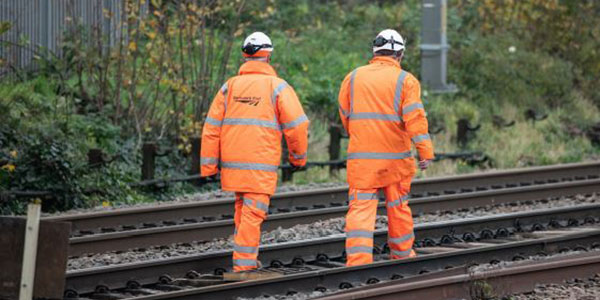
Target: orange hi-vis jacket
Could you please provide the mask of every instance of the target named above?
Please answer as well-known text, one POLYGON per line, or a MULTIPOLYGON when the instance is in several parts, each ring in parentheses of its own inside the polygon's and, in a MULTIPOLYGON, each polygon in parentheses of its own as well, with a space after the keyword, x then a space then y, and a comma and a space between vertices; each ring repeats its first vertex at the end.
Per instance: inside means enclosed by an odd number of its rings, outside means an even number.
POLYGON ((228 79, 214 98, 205 121, 202 134, 201 161, 201 176, 210 176, 217 173, 220 163, 222 189, 229 191, 271 194, 275 192, 281 155, 281 140, 283 131, 289 150, 289 160, 293 165, 302 166, 306 164, 308 126, 309 122, 293 88, 282 79, 278 78, 274 69, 267 62, 247 61, 240 67, 238 76, 228 79))
POLYGON ((374 57, 367 65, 357 68, 345 77, 339 93, 339 107, 341 120, 350 137, 347 158, 347 179, 351 188, 371 188, 384 187, 400 181, 403 177, 412 177, 417 169, 411 151, 411 140, 415 145, 421 160, 434 158, 432 142, 428 133, 428 124, 421 98, 420 83, 413 75, 401 69, 399 62, 389 57, 374 57))

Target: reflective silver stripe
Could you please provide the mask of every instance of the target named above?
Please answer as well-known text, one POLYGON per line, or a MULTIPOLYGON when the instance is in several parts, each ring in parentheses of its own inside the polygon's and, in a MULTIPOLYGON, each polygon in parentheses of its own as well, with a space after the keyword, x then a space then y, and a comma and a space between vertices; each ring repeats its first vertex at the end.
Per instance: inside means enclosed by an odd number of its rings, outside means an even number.
POLYGON ((274 89, 271 100, 274 108, 277 106, 275 105, 277 97, 282 90, 288 86, 287 81, 286 83, 285 81, 281 83, 274 89))
POLYGON ((351 116, 353 113, 354 92, 354 84, 357 71, 356 68, 352 73, 350 79, 350 111, 348 115, 349 116, 351 116))
POLYGON ((214 126, 221 126, 222 122, 222 121, 214 119, 215 118, 209 117, 207 116, 205 120, 205 122, 214 126))
POLYGON ((202 157, 201 160, 201 165, 211 165, 216 164, 218 163, 218 159, 213 157, 202 157))
POLYGON ((404 251, 400 251, 391 249, 391 254, 397 256, 403 257, 407 256, 411 254, 412 249, 409 249, 404 251))
POLYGON ((248 198, 243 198, 243 204, 247 206, 252 206, 265 212, 268 213, 268 205, 261 202, 257 200, 253 200, 248 198))
POLYGON ((268 213, 268 205, 263 203, 259 201, 255 201, 256 203, 256 208, 257 208, 263 211, 268 213))
POLYGON ((258 253, 258 247, 244 246, 240 246, 236 244, 234 244, 234 250, 235 252, 248 253, 253 254, 258 253))
POLYGON ((349 238, 373 238, 373 231, 361 230, 351 230, 346 233, 346 237, 349 238))
POLYGON ((390 208, 393 207, 402 205, 401 204, 401 203, 407 200, 408 200, 409 196, 407 195, 403 195, 405 196, 402 196, 398 199, 388 202, 386 206, 390 208))
POLYGON ((292 156, 293 157, 296 159, 302 159, 306 158, 307 154, 306 153, 299 155, 296 154, 290 151, 290 153, 292 156))
POLYGON ((373 249, 372 247, 364 246, 355 246, 353 247, 347 247, 346 250, 346 254, 350 254, 363 253, 371 254, 373 253, 373 249))
POLYGON ((234 266, 257 266, 257 262, 256 260, 248 259, 234 259, 233 262, 234 266))
POLYGON ((388 239, 388 243, 399 244, 403 242, 407 241, 413 238, 414 238, 414 232, 410 232, 410 233, 397 238, 390 238, 388 239))
POLYGON ((367 120, 371 119, 389 121, 400 121, 400 116, 392 114, 386 114, 370 112, 359 112, 361 113, 356 113, 352 114, 349 118, 351 120, 367 120))
MULTIPOLYGON (((357 200, 378 200, 377 195, 377 193, 357 193, 357 200)), ((349 197, 349 201, 354 200, 354 194, 351 194, 349 197)))
POLYGON ((407 106, 403 107, 402 112, 402 114, 407 114, 417 109, 424 109, 424 107, 422 103, 414 103, 407 106))
POLYGON ((301 116, 294 120, 286 123, 282 123, 281 126, 284 129, 288 129, 293 128, 307 121, 308 121, 308 119, 306 115, 301 115, 301 116))
POLYGON ((418 135, 413 137, 412 139, 413 143, 415 143, 431 139, 429 134, 421 134, 423 135, 418 135))
POLYGON ((238 229, 236 228, 234 228, 234 235, 237 235, 238 231, 238 229))
POLYGON ((268 171, 275 172, 278 170, 278 166, 260 163, 253 163, 233 162, 222 162, 222 167, 225 168, 230 169, 251 170, 255 170, 268 171))
POLYGON ((279 130, 279 127, 277 123, 273 121, 269 121, 257 119, 245 118, 225 118, 222 124, 225 125, 252 125, 270 128, 274 129, 279 130))
POLYGON ((409 152, 393 153, 370 152, 364 152, 348 153, 347 158, 348 159, 404 159, 408 158, 412 156, 412 154, 409 150, 409 152))
POLYGON ((401 97, 404 81, 406 77, 407 73, 403 70, 402 70, 399 75, 396 85, 394 99, 394 109, 397 114, 399 114, 399 109, 401 101, 401 97))

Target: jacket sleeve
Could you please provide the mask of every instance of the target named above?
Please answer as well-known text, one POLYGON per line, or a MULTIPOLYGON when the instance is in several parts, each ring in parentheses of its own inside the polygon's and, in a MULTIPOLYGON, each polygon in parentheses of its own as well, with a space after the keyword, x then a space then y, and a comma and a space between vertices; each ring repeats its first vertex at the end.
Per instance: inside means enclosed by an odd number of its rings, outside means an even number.
POLYGON ((348 75, 343 81, 341 85, 338 97, 339 109, 340 118, 343 126, 348 134, 348 122, 350 114, 350 75, 348 75))
POLYGON ((309 121, 297 96, 293 88, 283 81, 280 85, 284 88, 276 95, 276 102, 278 114, 278 119, 288 146, 289 156, 289 162, 296 166, 304 166, 307 160, 308 134, 309 121))
POLYGON ((227 90, 227 82, 217 93, 211 105, 204 123, 202 132, 201 151, 201 176, 210 176, 216 174, 218 171, 218 166, 220 155, 220 139, 222 122, 225 114, 225 105, 227 90))
POLYGON ((421 99, 421 90, 419 81, 410 75, 406 80, 404 91, 404 95, 402 103, 402 119, 406 129, 416 147, 420 160, 433 159, 434 157, 433 145, 430 137, 428 133, 428 123, 423 105, 421 99))

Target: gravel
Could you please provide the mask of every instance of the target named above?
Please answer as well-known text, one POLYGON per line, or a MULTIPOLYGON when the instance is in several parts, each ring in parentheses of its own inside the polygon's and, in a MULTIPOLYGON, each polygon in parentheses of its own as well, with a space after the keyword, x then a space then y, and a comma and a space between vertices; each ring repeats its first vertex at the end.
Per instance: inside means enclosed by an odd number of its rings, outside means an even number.
MULTIPOLYGON (((74 270, 95 267, 176 257, 229 249, 233 248, 231 237, 212 240, 208 242, 195 242, 147 248, 142 250, 137 250, 121 252, 112 252, 72 258, 68 262, 68 270, 74 270)), ((479 208, 464 209, 454 212, 440 212, 425 214, 415 217, 415 224, 468 218, 504 213, 526 211, 557 207, 562 207, 595 203, 600 202, 600 194, 595 194, 588 196, 579 195, 572 197, 563 197, 558 199, 521 203, 504 204, 479 208)), ((281 228, 268 232, 262 232, 261 244, 270 244, 309 239, 343 234, 344 218, 335 218, 329 220, 321 221, 310 224, 303 224, 288 228, 281 228)), ((377 216, 376 229, 387 228, 387 216, 377 216)))
POLYGON ((531 292, 512 295, 504 299, 517 300, 546 300, 550 299, 573 300, 600 300, 600 272, 593 277, 586 279, 577 279, 571 280, 563 284, 557 284, 539 285, 531 292))

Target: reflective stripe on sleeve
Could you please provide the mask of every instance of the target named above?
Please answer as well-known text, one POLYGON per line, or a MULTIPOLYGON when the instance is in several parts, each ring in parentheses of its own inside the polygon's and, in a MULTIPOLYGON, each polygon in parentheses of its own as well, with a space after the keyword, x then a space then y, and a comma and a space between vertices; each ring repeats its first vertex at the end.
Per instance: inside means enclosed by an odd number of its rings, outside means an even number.
POLYGON ((418 135, 413 137, 412 139, 413 143, 421 142, 426 140, 430 140, 430 135, 428 134, 421 134, 423 135, 418 135))
POLYGON ((404 159, 409 158, 413 155, 410 151, 408 152, 392 153, 370 152, 362 152, 348 153, 347 158, 348 159, 404 159))
POLYGON ((222 162, 222 168, 230 169, 249 170, 255 170, 266 171, 275 172, 278 170, 278 166, 260 163, 256 163, 234 162, 222 162))
POLYGON ((224 97, 224 107, 225 113, 227 110, 227 93, 228 89, 227 82, 223 84, 220 90, 224 97))
POLYGON ((282 90, 288 86, 287 81, 286 83, 285 81, 281 83, 274 89, 271 100, 272 100, 273 107, 275 108, 276 100, 279 94, 282 90))
POLYGON ((388 243, 399 244, 403 242, 407 241, 413 238, 414 238, 414 232, 411 232, 407 234, 400 237, 394 238, 390 238, 388 239, 388 243))
POLYGON ((356 113, 352 114, 349 118, 351 120, 374 120, 393 121, 401 121, 399 116, 398 115, 390 114, 386 114, 371 112, 359 112, 361 113, 356 113))
POLYGON ((206 123, 210 124, 214 126, 219 126, 219 128, 222 124, 222 121, 214 119, 215 118, 209 117, 207 116, 205 120, 205 124, 206 123))
POLYGON ((217 164, 218 162, 218 158, 210 157, 202 157, 201 160, 201 165, 210 165, 217 164))
POLYGON ((397 81, 395 90, 394 101, 394 107, 396 114, 399 114, 399 109, 401 101, 401 96, 405 78, 406 78, 407 72, 403 70, 402 70, 399 75, 397 81))
POLYGON ((297 154, 294 153, 290 151, 290 153, 294 159, 303 159, 307 157, 307 154, 306 153, 297 155, 297 154))
POLYGON ((361 230, 349 230, 351 231, 346 232, 346 237, 349 238, 368 238, 372 239, 373 237, 373 231, 361 230))
POLYGON ((408 105, 402 108, 402 114, 407 114, 415 110, 420 109, 424 109, 424 107, 422 103, 415 103, 408 105))
POLYGON ((277 123, 273 121, 269 121, 257 119, 247 118, 225 118, 222 124, 225 125, 251 125, 265 127, 274 129, 279 130, 279 127, 277 123))
POLYGON ((345 117, 348 117, 349 115, 349 113, 340 106, 339 105, 339 109, 345 117))
POLYGON ((363 253, 372 254, 373 252, 373 247, 365 246, 355 246, 353 247, 346 247, 346 254, 352 254, 363 253))
POLYGON ((307 121, 309 121, 308 120, 307 116, 303 114, 304 115, 302 115, 294 120, 286 123, 282 123, 281 126, 284 129, 290 129, 295 127, 307 121))
MULTIPOLYGON (((357 193, 357 200, 378 200, 377 195, 377 193, 357 193)), ((349 201, 355 200, 354 195, 355 194, 351 194, 350 196, 349 194, 349 201)))
POLYGON ((236 252, 253 254, 258 253, 258 247, 244 246, 240 246, 236 244, 234 244, 234 249, 232 249, 236 252))

